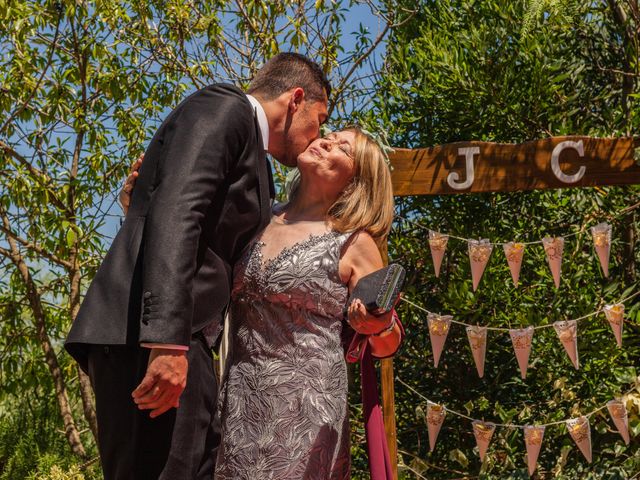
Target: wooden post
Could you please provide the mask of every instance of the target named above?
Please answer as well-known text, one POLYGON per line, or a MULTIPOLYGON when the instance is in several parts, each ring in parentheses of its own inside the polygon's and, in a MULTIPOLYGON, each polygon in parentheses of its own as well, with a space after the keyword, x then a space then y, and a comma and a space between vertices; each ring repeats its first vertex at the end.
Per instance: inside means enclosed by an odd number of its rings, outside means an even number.
MULTIPOLYGON (((382 396, 382 404, 383 418, 389 453, 394 480, 398 479, 398 468, 397 441, 396 430, 395 407, 395 396, 394 381, 393 362, 392 358, 388 358, 380 360, 380 373, 382 396)), ((388 265, 388 252, 386 243, 380 250, 384 265, 388 265)))
POLYGON ((385 430, 389 451, 394 480, 398 479, 398 464, 397 441, 396 430, 395 407, 395 400, 394 377, 393 361, 391 358, 381 359, 381 373, 382 401, 383 415, 385 430))

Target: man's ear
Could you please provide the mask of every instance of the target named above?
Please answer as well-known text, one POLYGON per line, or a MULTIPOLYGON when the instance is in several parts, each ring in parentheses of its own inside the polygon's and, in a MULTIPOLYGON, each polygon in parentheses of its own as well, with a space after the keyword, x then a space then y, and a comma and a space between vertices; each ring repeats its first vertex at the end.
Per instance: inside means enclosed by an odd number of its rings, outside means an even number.
POLYGON ((302 104, 305 100, 305 94, 304 89, 300 87, 296 87, 296 88, 292 90, 289 103, 289 109, 290 113, 295 113, 300 107, 301 109, 302 104))

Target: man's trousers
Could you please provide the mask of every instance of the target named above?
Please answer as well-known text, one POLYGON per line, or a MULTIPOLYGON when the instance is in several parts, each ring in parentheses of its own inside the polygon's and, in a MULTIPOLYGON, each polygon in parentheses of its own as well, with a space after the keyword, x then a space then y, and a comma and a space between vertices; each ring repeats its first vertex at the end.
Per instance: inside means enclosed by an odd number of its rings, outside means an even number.
POLYGON ((220 440, 220 428, 216 408, 218 386, 213 365, 212 353, 202 334, 196 334, 191 341, 188 357, 187 385, 180 398, 178 410, 174 408, 154 419, 149 418, 150 410, 139 410, 133 400, 132 393, 142 380, 146 371, 150 350, 142 347, 92 345, 89 357, 89 374, 95 394, 98 425, 98 442, 105 480, 212 480, 217 450, 220 440))

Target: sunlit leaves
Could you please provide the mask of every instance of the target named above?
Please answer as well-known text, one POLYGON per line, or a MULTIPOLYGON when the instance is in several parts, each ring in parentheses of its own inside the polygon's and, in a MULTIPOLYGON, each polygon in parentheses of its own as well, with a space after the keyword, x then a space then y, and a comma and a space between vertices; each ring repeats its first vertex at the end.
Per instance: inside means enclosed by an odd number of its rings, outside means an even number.
MULTIPOLYGON (((598 136, 622 135, 637 130, 640 114, 637 98, 637 59, 626 46, 607 2, 576 2, 570 16, 537 14, 534 27, 524 36, 521 30, 529 2, 447 0, 422 2, 419 17, 394 31, 389 43, 386 64, 377 87, 374 111, 361 113, 365 124, 386 128, 397 147, 425 147, 462 140, 519 142, 552 135, 583 134, 598 136), (624 72, 635 75, 634 88, 624 96, 624 72)), ((492 256, 477 294, 472 292, 465 244, 451 242, 440 279, 435 279, 424 231, 399 221, 391 236, 390 255, 409 268, 406 296, 435 312, 450 313, 465 322, 513 328, 543 324, 587 314, 597 307, 600 298, 618 299, 638 289, 638 280, 632 273, 640 257, 638 244, 631 250, 628 234, 639 229, 637 214, 615 218, 609 216, 640 201, 640 193, 637 187, 607 188, 398 199, 396 208, 401 216, 464 238, 488 237, 496 241, 536 241, 548 233, 577 233, 570 240, 561 289, 555 292, 542 250, 527 246, 519 289, 513 289, 502 251, 492 256), (579 231, 587 219, 608 218, 615 222, 614 258, 616 272, 609 281, 602 277, 587 234, 579 231)), ((395 361, 396 375, 426 396, 472 416, 500 422, 552 422, 592 410, 629 387, 640 359, 637 301, 631 302, 623 349, 617 348, 607 325, 599 318, 584 323, 578 338, 582 370, 573 371, 555 337, 542 331, 534 337, 529 373, 525 382, 519 378, 509 337, 497 335, 489 336, 485 380, 477 380, 464 332, 452 330, 438 371, 433 368, 424 315, 408 307, 401 310, 409 335, 395 361)), ((425 423, 416 416, 416 396, 396 385, 396 402, 400 448, 411 455, 440 468, 428 470, 427 478, 446 478, 481 475, 490 478, 526 478, 522 437, 511 430, 497 431, 492 451, 481 472, 468 422, 448 417, 433 453, 427 453, 425 423)), ((627 478, 640 469, 637 453, 640 410, 630 401, 633 444, 626 448, 610 430, 610 420, 600 416, 594 424, 594 466, 582 463, 563 426, 547 431, 539 464, 545 478, 627 478)), ((629 24, 636 29, 639 24, 629 12, 629 24)))
MULTIPOLYGON (((73 277, 79 272, 82 292, 91 280, 118 225, 121 212, 114 199, 129 165, 145 148, 155 129, 171 108, 196 88, 220 80, 246 87, 257 67, 277 52, 296 50, 319 61, 335 83, 351 72, 333 111, 333 119, 340 124, 359 104, 369 99, 362 86, 372 86, 370 58, 364 58, 360 68, 351 70, 351 63, 367 52, 375 33, 359 27, 354 47, 344 26, 346 10, 355 6, 368 15, 380 14, 375 4, 346 1, 255 1, 217 0, 198 2, 190 0, 79 1, 73 0, 14 1, 0 0, 0 143, 0 205, 12 232, 20 238, 18 249, 33 278, 44 309, 46 332, 60 361, 63 375, 68 383, 77 424, 83 427, 75 366, 62 350, 62 343, 71 322, 73 277)), ((27 290, 13 263, 0 255, 0 309, 6 307, 6 315, 0 321, 0 421, 18 405, 31 407, 32 397, 43 399, 19 421, 49 428, 62 425, 53 414, 51 422, 38 422, 47 398, 53 398, 52 383, 35 330, 33 311, 26 299, 27 290)), ((24 469, 7 471, 12 478, 26 478, 28 462, 37 462, 38 451, 28 459, 19 447, 24 469)), ((0 444, 0 468, 4 468, 8 454, 0 444)), ((0 233, 0 247, 7 248, 9 238, 0 233)))

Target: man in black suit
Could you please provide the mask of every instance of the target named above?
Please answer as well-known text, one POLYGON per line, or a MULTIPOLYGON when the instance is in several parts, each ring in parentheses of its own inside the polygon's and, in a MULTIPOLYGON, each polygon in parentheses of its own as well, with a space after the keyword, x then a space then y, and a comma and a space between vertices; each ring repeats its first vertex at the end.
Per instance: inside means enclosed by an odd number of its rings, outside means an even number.
POLYGON ((95 392, 99 434, 98 443, 106 480, 153 480, 212 479, 219 434, 216 417, 217 383, 213 368, 211 347, 217 342, 230 293, 232 266, 246 245, 270 220, 273 186, 266 151, 287 166, 294 166, 298 155, 319 135, 319 127, 326 119, 330 86, 320 67, 302 55, 283 52, 266 63, 254 77, 247 94, 230 85, 215 84, 199 90, 181 103, 164 121, 148 146, 126 217, 90 287, 64 346, 89 375, 95 392))

